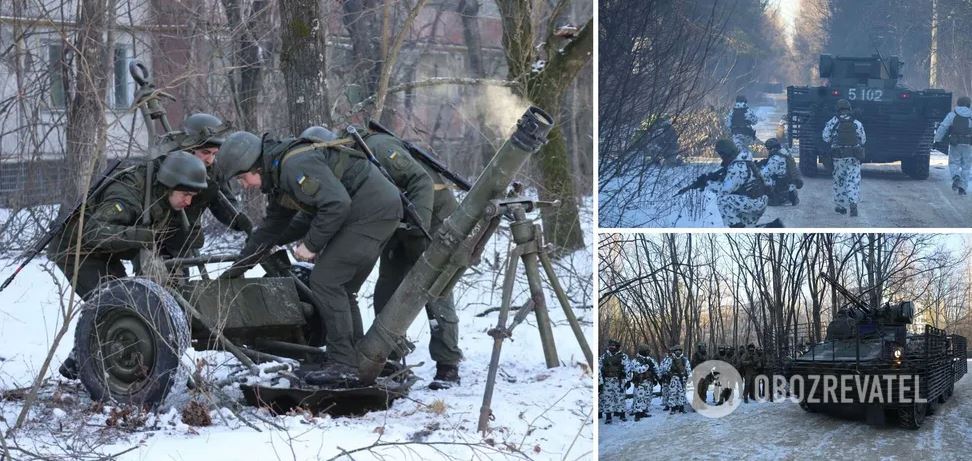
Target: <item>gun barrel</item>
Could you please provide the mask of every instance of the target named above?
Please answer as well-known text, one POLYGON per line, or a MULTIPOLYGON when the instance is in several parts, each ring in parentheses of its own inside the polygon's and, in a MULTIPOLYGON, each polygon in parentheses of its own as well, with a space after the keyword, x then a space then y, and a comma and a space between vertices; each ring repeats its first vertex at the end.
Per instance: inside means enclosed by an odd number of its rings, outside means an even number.
POLYGON ((359 377, 363 383, 372 383, 379 375, 389 354, 394 350, 406 350, 405 333, 430 298, 441 295, 466 269, 469 263, 457 255, 459 247, 481 224, 490 201, 503 196, 512 179, 531 155, 544 144, 554 123, 550 115, 536 107, 530 107, 518 121, 516 130, 497 152, 457 209, 440 227, 421 259, 408 274, 357 346, 359 377))

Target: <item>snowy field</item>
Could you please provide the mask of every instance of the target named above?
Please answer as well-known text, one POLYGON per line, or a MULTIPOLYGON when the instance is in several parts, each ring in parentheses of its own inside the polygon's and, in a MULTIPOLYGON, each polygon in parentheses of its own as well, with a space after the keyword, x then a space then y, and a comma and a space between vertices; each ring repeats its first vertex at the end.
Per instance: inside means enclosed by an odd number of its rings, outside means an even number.
POLYGON ((686 406, 688 413, 672 415, 662 411, 660 397, 653 400, 652 417, 635 423, 630 415, 627 422, 614 421, 611 425, 605 425, 603 419, 599 421, 598 457, 602 460, 631 460, 650 459, 661 450, 665 459, 741 459, 770 460, 835 459, 919 459, 966 460, 972 452, 972 377, 967 375, 957 383, 952 397, 927 418, 919 430, 906 430, 892 424, 881 426, 868 425, 864 421, 816 413, 807 413, 794 403, 743 403, 731 414, 722 418, 710 419, 693 412, 686 406))
MULTIPOLYGON (((799 192, 801 203, 797 206, 769 207, 759 222, 765 223, 778 218, 789 228, 904 227, 972 227, 972 197, 957 195, 951 188, 951 177, 947 167, 948 156, 932 150, 930 173, 928 180, 914 180, 902 173, 899 163, 862 165, 862 186, 858 217, 854 218, 834 212, 832 181, 830 176, 821 166, 815 178, 804 177, 805 185, 799 192)), ((678 189, 690 183, 700 174, 717 169, 717 159, 706 162, 695 162, 680 166, 659 168, 653 171, 653 176, 634 181, 627 177, 618 178, 604 189, 622 190, 621 196, 635 197, 622 209, 599 209, 601 227, 724 227, 716 203, 716 191, 712 188, 702 191, 692 191, 677 197, 672 197, 678 189)), ((757 137, 762 140, 774 137, 777 124, 786 111, 785 95, 772 95, 769 100, 773 105, 754 106, 760 122, 756 127, 757 137)))
MULTIPOLYGON (((456 294, 460 320, 460 345, 466 358, 460 365, 462 385, 446 391, 430 391, 426 387, 436 369, 428 354, 428 324, 422 315, 409 329, 409 338, 418 344, 408 363, 425 363, 414 371, 422 379, 405 399, 399 400, 387 411, 342 418, 296 414, 274 417, 265 410, 240 405, 240 392, 234 384, 219 391, 224 398, 209 409, 213 426, 191 427, 182 422, 179 412, 191 397, 184 387, 158 412, 131 426, 106 423, 120 421, 117 408, 95 408, 80 384, 63 380, 55 370, 73 345, 73 328, 59 345, 38 404, 31 410, 27 425, 3 439, 15 456, 72 459, 119 455, 119 459, 211 460, 316 459, 342 458, 365 459, 477 459, 481 458, 542 459, 590 459, 593 445, 592 406, 593 381, 581 351, 552 292, 548 290, 548 304, 562 367, 547 370, 533 315, 515 330, 512 342, 505 342, 492 407, 495 419, 485 437, 476 430, 493 340, 485 332, 496 324, 496 311, 480 318, 475 315, 498 305, 509 235, 505 225, 487 247, 482 264, 470 270, 456 294)), ((63 284, 60 274, 45 258, 37 258, 0 297, 0 436, 14 423, 22 406, 22 387, 29 386, 50 347, 59 323, 60 296, 55 282, 63 284)), ((556 264, 562 282, 589 341, 593 344, 592 273, 590 248, 576 252, 556 264)), ((216 380, 240 368, 228 353, 190 350, 188 360, 205 359, 207 374, 216 380)), ((369 305, 377 268, 362 291, 361 301, 366 327, 373 318, 369 305)), ((521 264, 513 305, 522 305, 529 293, 521 264)), ((590 200, 581 214, 586 236, 592 235, 590 200)), ((6 277, 12 270, 12 261, 0 259, 0 275, 6 277)))

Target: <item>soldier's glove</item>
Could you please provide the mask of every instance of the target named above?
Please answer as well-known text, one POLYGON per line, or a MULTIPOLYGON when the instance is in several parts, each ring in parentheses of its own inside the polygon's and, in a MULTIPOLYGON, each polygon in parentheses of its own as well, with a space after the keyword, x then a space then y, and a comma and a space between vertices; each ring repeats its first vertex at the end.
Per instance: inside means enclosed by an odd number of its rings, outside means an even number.
POLYGON ((124 239, 144 248, 150 248, 154 245, 155 237, 153 230, 149 228, 135 226, 131 226, 124 231, 124 239))

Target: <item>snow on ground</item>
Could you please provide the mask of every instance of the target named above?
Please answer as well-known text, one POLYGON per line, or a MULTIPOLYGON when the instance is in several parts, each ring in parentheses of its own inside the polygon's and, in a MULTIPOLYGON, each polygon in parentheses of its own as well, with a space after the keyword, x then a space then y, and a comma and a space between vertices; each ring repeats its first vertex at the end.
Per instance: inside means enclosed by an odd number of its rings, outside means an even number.
POLYGON ((972 377, 967 375, 957 383, 952 397, 938 408, 934 415, 928 417, 920 429, 912 431, 890 424, 881 426, 869 425, 863 421, 817 413, 807 413, 793 402, 741 404, 731 415, 711 420, 687 409, 687 414, 670 415, 662 412, 660 398, 655 399, 651 417, 635 423, 630 415, 627 422, 616 421, 609 426, 599 419, 598 434, 598 457, 602 460, 630 460, 647 459, 661 453, 665 459, 794 459, 939 459, 965 460, 972 451, 972 377))
MULTIPOLYGON (((900 171, 900 163, 884 164, 866 164, 862 166, 862 186, 858 217, 854 218, 834 212, 832 181, 831 175, 821 167, 816 178, 803 177, 805 185, 799 192, 801 203, 797 206, 769 207, 759 222, 764 223, 779 218, 789 228, 872 228, 972 227, 972 198, 957 195, 951 188, 951 177, 947 167, 948 156, 932 150, 930 176, 927 180, 913 180, 900 171)), ((679 188, 690 183, 701 174, 717 167, 715 159, 653 170, 653 176, 642 178, 621 177, 607 185, 605 190, 621 190, 623 196, 635 197, 622 209, 599 209, 601 227, 724 227, 716 203, 716 191, 711 188, 704 191, 692 191, 677 197, 672 196, 679 188)), ((753 106, 761 121, 756 127, 758 138, 762 140, 774 137, 777 124, 786 111, 786 100, 784 95, 770 95, 770 105, 753 106)))
MULTIPOLYGON (((357 460, 383 456, 399 459, 498 457, 548 459, 590 459, 593 445, 592 408, 593 381, 581 351, 552 291, 548 290, 548 305, 562 367, 547 370, 533 316, 514 330, 513 341, 504 343, 492 408, 491 432, 484 437, 476 430, 493 340, 485 332, 496 324, 496 311, 481 318, 475 314, 500 305, 502 276, 510 234, 505 225, 485 249, 483 263, 469 271, 456 293, 460 319, 460 345, 466 356, 460 367, 462 386, 439 392, 426 389, 436 369, 428 353, 428 324, 421 315, 408 331, 417 348, 408 363, 425 363, 414 371, 422 379, 405 399, 398 400, 389 410, 350 418, 314 417, 300 414, 274 417, 265 411, 243 406, 240 415, 261 431, 248 427, 224 405, 210 411, 213 427, 191 427, 181 422, 177 409, 188 400, 187 390, 169 399, 158 414, 150 415, 143 428, 123 429, 105 427, 113 409, 109 407, 91 412, 91 401, 78 383, 61 379, 55 370, 73 345, 73 326, 57 349, 40 402, 31 411, 27 427, 8 436, 7 443, 44 454, 79 453, 105 455, 126 452, 120 459, 311 459, 326 459, 380 442, 393 444, 351 454, 357 460)), ((24 270, 0 296, 0 434, 14 423, 23 401, 11 390, 29 386, 48 351, 59 323, 60 296, 51 274, 46 271, 52 265, 41 256, 24 270)), ((592 278, 592 254, 589 246, 555 263, 560 278, 581 321, 588 341, 593 341, 592 278)), ((189 351, 189 360, 204 359, 211 365, 206 370, 216 378, 225 377, 239 365, 227 352, 189 351)), ((377 269, 362 290, 361 302, 366 327, 373 318, 369 306, 377 269)), ((513 305, 522 305, 529 293, 521 264, 513 305)), ((586 235, 592 235, 591 208, 589 200, 581 214, 586 235)), ((12 261, 0 259, 0 275, 9 275, 12 261)), ((222 390, 228 395, 239 397, 239 389, 230 385, 222 390)), ((56 268, 57 283, 64 283, 56 268)))

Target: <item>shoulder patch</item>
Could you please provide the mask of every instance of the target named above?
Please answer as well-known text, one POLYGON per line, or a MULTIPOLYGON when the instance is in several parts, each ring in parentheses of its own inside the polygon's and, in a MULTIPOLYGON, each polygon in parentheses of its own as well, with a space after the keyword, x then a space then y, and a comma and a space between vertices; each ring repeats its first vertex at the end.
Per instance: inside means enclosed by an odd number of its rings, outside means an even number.
POLYGON ((115 212, 116 213, 120 213, 124 211, 124 209, 120 202, 115 202, 113 208, 115 212))
POLYGON ((297 183, 303 193, 309 196, 314 196, 320 188, 320 184, 316 180, 306 175, 302 174, 297 178, 297 183))

